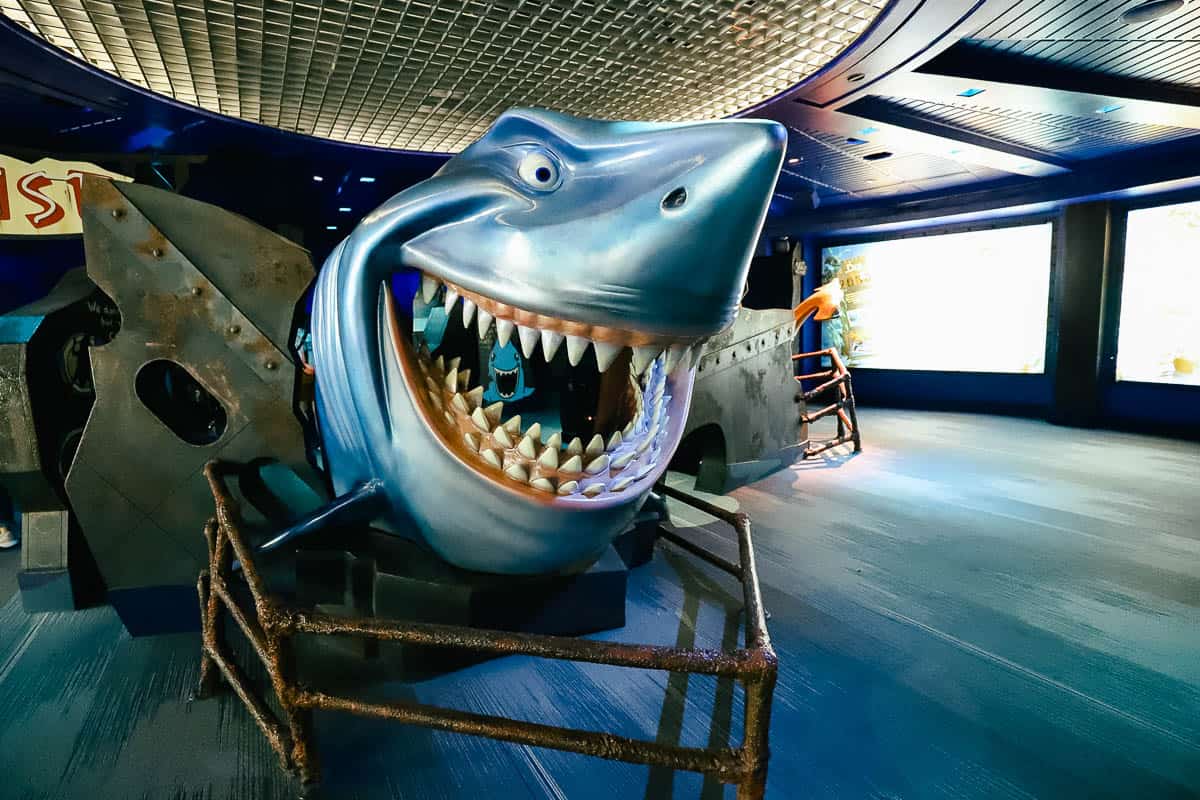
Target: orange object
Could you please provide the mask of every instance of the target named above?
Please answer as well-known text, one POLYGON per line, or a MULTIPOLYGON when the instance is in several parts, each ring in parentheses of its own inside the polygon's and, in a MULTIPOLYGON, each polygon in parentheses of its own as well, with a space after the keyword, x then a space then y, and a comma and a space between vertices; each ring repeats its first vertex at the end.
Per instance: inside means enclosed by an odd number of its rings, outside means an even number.
POLYGON ((815 315, 816 321, 825 321, 838 315, 843 296, 843 292, 839 279, 835 278, 820 287, 794 308, 794 318, 797 325, 802 325, 809 317, 815 315))

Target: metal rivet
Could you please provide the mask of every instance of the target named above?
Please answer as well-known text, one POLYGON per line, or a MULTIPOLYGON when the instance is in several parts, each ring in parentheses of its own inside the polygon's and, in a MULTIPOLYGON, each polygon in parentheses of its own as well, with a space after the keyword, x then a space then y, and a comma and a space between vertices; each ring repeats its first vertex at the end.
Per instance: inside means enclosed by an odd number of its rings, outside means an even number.
POLYGON ((239 325, 234 324, 227 327, 227 333, 232 336, 236 336, 240 333, 241 329, 239 325))
POLYGON ((202 293, 202 288, 197 286, 191 289, 191 294, 196 297, 200 296, 202 293))
POLYGON ((267 360, 264 365, 268 371, 272 371, 276 369, 278 365, 274 360, 267 360))

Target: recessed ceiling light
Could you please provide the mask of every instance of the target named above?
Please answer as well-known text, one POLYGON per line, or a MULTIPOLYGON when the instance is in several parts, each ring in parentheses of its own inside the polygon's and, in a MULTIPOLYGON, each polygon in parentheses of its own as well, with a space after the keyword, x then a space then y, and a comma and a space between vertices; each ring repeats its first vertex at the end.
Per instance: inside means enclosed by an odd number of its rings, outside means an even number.
POLYGON ((323 177, 319 175, 313 175, 311 179, 315 182, 321 182, 323 181, 323 177))
POLYGON ((327 227, 326 225, 326 230, 331 231, 336 231, 338 226, 334 225, 328 225, 327 227))
POLYGON ((362 183, 374 183, 376 179, 370 176, 363 176, 358 179, 362 183))
POLYGON ((1180 9, 1185 5, 1184 0, 1148 0, 1124 11, 1120 16, 1120 21, 1126 24, 1136 25, 1159 19, 1180 9))
POLYGON ((787 159, 787 164, 796 164, 801 162, 803 158, 797 157, 791 157, 787 159))
POLYGON ((860 145, 868 143, 867 140, 855 137, 849 137, 846 139, 846 143, 852 145, 860 145))
POLYGON ((1058 146, 1067 146, 1079 143, 1080 139, 1079 135, 1068 135, 1052 140, 1051 144, 1058 146))
POLYGON ((894 154, 888 151, 881 151, 863 156, 864 160, 875 161, 885 159, 890 157, 894 154))
POLYGON ((865 77, 865 73, 853 73, 847 77, 847 82, 858 82, 862 81, 865 77))
POLYGON ((873 126, 869 126, 864 128, 859 131, 859 135, 868 136, 872 134, 877 133, 879 129, 873 126))
POLYGON ((987 89, 972 87, 959 92, 957 96, 968 98, 974 97, 985 92, 987 89))
POLYGON ((1124 107, 1120 104, 1114 104, 1105 105, 1097 110, 1097 113, 1108 114, 1116 111, 1124 107))
POLYGON ((349 213, 353 210, 349 207, 341 207, 337 210, 341 213, 349 213))

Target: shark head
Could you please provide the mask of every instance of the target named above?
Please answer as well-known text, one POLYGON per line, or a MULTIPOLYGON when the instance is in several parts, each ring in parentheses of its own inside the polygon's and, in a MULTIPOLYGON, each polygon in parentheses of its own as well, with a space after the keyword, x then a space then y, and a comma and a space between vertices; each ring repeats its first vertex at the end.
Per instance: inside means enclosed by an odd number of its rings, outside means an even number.
POLYGON ((504 343, 496 342, 490 351, 488 362, 488 385, 483 394, 484 401, 489 404, 497 401, 508 402, 518 402, 533 394, 532 388, 526 385, 524 366, 520 355, 517 350, 515 337, 504 343))
POLYGON ((480 571, 526 574, 572 569, 594 558, 628 526, 673 454, 682 433, 702 342, 734 322, 751 258, 782 161, 786 134, 778 123, 757 120, 672 124, 597 121, 520 108, 504 113, 478 141, 448 161, 434 177, 399 193, 370 215, 331 254, 317 283, 312 326, 319 423, 335 491, 342 495, 370 481, 380 485, 387 501, 379 526, 421 540, 454 565, 480 571), (479 363, 477 343, 494 328, 498 350, 519 346, 536 378, 538 407, 521 417, 482 396, 488 365, 479 363), (445 334, 431 353, 409 316, 414 306, 441 305, 451 317, 445 334), (395 297, 393 275, 413 272, 416 297, 395 297))

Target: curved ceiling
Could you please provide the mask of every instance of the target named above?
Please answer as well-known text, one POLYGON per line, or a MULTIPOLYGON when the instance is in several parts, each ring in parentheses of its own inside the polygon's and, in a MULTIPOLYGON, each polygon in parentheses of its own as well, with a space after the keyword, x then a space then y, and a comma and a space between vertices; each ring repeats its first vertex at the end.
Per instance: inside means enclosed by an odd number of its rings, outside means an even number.
POLYGON ((511 106, 541 106, 589 116, 667 121, 725 117, 778 95, 830 62, 871 25, 888 0, 707 0, 526 2, 519 0, 390 3, 374 0, 0 0, 0 12, 57 47, 133 84, 202 109, 290 131, 359 144, 416 151, 457 152, 479 136, 498 113, 511 106))

